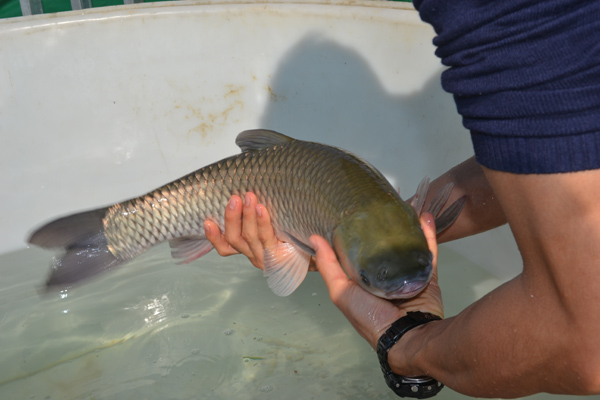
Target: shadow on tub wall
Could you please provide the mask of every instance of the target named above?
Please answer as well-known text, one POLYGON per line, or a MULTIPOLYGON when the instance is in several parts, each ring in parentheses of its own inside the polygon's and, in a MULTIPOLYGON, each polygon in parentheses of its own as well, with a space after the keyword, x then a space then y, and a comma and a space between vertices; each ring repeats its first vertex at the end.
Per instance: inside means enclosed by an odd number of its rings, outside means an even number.
MULTIPOLYGON (((390 92, 382 83, 369 62, 350 47, 309 34, 291 47, 273 74, 270 84, 271 100, 266 107, 260 121, 262 127, 277 130, 296 138, 326 143, 346 149, 369 161, 385 175, 395 187, 399 187, 403 198, 408 198, 414 193, 419 182, 425 175, 434 178, 473 155, 473 150, 468 131, 464 128, 451 95, 441 90, 440 75, 442 66, 414 92, 401 94, 390 92)), ((508 227, 504 227, 450 243, 446 245, 503 280, 510 279, 520 272, 522 263, 516 245, 508 227)), ((414 74, 416 79, 423 75, 422 71, 411 70, 408 63, 397 67, 398 77, 414 74)), ((410 54, 431 50, 427 49, 413 49, 410 54)))
MULTIPOLYGON (((393 94, 386 90, 367 61, 351 49, 330 41, 310 36, 293 46, 281 63, 270 84, 271 99, 261 119, 262 127, 276 130, 299 139, 322 142, 349 150, 369 161, 384 173, 393 184, 400 187, 404 198, 413 194, 419 181, 426 175, 433 178, 472 155, 472 148, 468 133, 463 127, 451 96, 441 89, 439 74, 431 76, 418 91, 405 95, 393 94)), ((474 266, 467 271, 462 266, 465 260, 455 261, 448 273, 452 278, 447 284, 452 295, 456 285, 459 295, 456 299, 449 299, 449 312, 456 313, 481 296, 472 289, 492 277, 474 266)), ((403 73, 411 74, 405 67, 403 73)), ((307 290, 301 286, 298 290, 307 290)))
MULTIPOLYGON (((451 96, 441 89, 439 74, 434 74, 419 91, 406 95, 393 95, 386 90, 367 61, 352 49, 313 35, 305 38, 292 47, 274 75, 270 84, 270 101, 261 119, 262 127, 277 130, 299 139, 322 142, 352 151, 373 164, 388 177, 393 184, 401 187, 405 198, 413 194, 419 181, 426 175, 434 177, 473 154, 468 132, 463 128, 451 96)), ((399 73, 410 74, 409 70, 398 65, 399 73)))

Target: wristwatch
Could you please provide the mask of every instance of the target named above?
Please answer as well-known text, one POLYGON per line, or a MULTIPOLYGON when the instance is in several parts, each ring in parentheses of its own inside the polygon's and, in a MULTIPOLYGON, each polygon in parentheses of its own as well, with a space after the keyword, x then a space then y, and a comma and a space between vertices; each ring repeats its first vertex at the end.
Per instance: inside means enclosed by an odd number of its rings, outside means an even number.
POLYGON ((420 312, 408 312, 407 315, 395 321, 385 333, 379 338, 377 346, 377 352, 380 365, 384 375, 384 378, 389 387, 400 397, 407 397, 421 399, 429 398, 434 396, 441 391, 444 385, 433 378, 424 376, 418 377, 407 377, 394 374, 388 362, 388 352, 399 340, 408 331, 420 325, 437 320, 441 320, 441 318, 433 314, 420 312))

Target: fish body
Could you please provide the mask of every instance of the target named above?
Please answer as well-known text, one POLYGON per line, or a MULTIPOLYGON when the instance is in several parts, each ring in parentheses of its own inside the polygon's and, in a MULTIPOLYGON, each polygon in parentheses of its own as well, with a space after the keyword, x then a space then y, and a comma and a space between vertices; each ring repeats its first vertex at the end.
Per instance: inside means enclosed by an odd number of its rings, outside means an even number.
POLYGON ((293 139, 273 131, 255 130, 242 132, 235 141, 244 152, 207 166, 142 196, 104 208, 64 217, 45 225, 32 234, 28 242, 45 247, 63 247, 67 252, 56 260, 46 285, 64 287, 133 259, 156 244, 169 241, 174 258, 189 262, 207 253, 213 248, 205 236, 203 221, 212 220, 224 231, 224 212, 230 196, 253 192, 269 212, 275 232, 284 249, 265 249, 265 272, 270 286, 278 295, 288 295, 300 284, 306 275, 313 250, 309 241, 310 235, 317 234, 327 239, 335 250, 347 274, 364 288, 376 295, 387 298, 402 298, 414 296, 426 286, 431 276, 431 254, 413 207, 404 202, 383 176, 372 166, 358 157, 335 147, 293 139))

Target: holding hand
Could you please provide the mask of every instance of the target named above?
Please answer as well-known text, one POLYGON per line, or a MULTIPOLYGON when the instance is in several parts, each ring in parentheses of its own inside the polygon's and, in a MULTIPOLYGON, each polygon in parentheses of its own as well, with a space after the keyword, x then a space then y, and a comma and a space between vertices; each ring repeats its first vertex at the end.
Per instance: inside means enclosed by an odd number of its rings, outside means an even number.
MULTIPOLYGON (((316 253, 316 264, 324 279, 333 302, 345 315, 361 335, 374 349, 380 336, 394 321, 403 316, 409 311, 421 311, 443 316, 443 308, 440 289, 437 283, 437 247, 435 227, 432 214, 426 213, 421 216, 421 225, 426 237, 429 248, 433 255, 433 276, 427 288, 414 298, 391 302, 372 295, 348 278, 339 263, 335 253, 327 241, 318 235, 314 235, 309 239, 316 253)), ((217 225, 209 220, 205 222, 206 235, 220 255, 225 256, 242 253, 258 268, 263 269, 264 249, 278 244, 267 210, 263 205, 257 204, 256 195, 247 192, 243 202, 239 196, 232 196, 225 212, 225 234, 221 233, 217 225)))
POLYGON ((415 297, 409 299, 390 301, 377 297, 366 291, 353 281, 349 279, 339 263, 335 253, 326 240, 319 236, 315 235, 310 238, 311 243, 316 252, 316 264, 328 288, 332 302, 338 307, 359 333, 375 349, 379 338, 393 322, 410 311, 419 311, 431 313, 443 317, 443 307, 440 289, 437 282, 437 257, 438 253, 435 228, 431 213, 425 213, 421 218, 421 225, 426 237, 429 248, 433 255, 433 276, 428 286, 415 297))
POLYGON ((224 217, 225 221, 225 233, 221 233, 219 227, 213 221, 204 221, 205 234, 207 238, 213 245, 218 253, 222 256, 228 256, 241 253, 246 256, 255 267, 263 269, 264 249, 275 245, 278 241, 275 235, 268 212, 264 206, 257 203, 256 196, 252 193, 247 193, 244 198, 244 202, 237 194, 232 196, 227 206, 224 217))

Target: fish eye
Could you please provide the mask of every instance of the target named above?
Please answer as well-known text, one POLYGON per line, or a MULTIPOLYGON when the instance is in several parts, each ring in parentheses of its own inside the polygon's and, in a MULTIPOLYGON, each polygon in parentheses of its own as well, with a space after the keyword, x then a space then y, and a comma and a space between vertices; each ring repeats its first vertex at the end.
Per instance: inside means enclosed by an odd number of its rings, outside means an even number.
POLYGON ((363 270, 362 269, 360 273, 361 279, 362 281, 365 285, 370 286, 370 282, 366 275, 365 271, 363 270))

